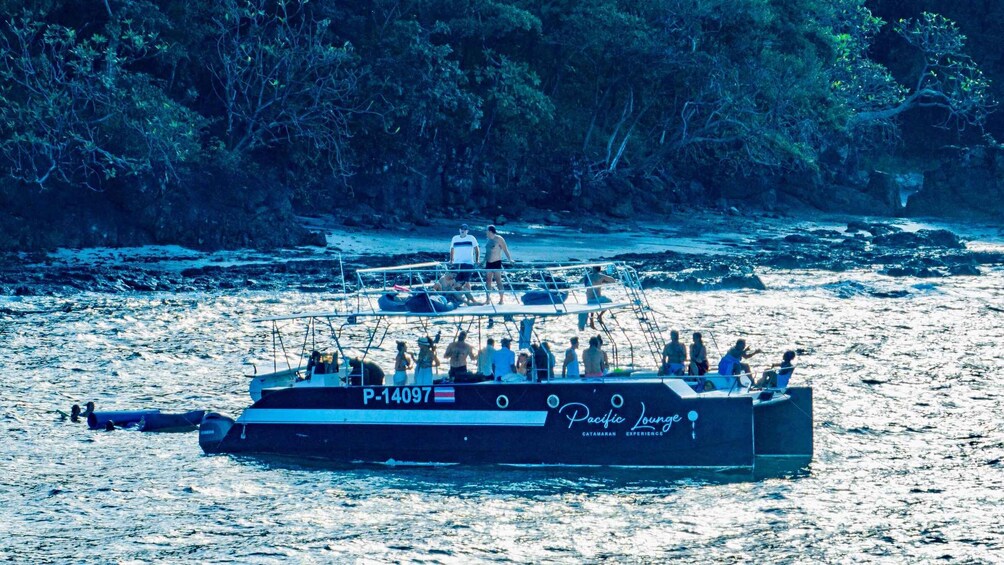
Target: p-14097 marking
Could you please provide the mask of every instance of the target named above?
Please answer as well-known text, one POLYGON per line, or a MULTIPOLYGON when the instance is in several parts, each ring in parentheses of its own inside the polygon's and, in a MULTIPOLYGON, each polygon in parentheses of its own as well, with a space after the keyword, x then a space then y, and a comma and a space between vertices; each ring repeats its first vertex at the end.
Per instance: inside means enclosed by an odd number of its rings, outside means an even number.
POLYGON ((432 391, 432 387, 394 387, 392 392, 387 388, 364 388, 362 392, 363 396, 363 404, 368 405, 370 401, 377 402, 381 402, 385 404, 419 404, 429 402, 430 396, 432 391))

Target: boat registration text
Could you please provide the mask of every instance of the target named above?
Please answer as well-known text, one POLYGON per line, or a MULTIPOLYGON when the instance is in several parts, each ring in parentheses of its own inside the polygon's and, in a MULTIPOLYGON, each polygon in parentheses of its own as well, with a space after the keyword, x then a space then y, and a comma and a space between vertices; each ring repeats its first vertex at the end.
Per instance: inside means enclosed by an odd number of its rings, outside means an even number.
POLYGON ((432 390, 432 387, 393 387, 393 389, 385 388, 380 389, 376 388, 364 388, 362 391, 363 404, 367 405, 371 403, 396 404, 420 404, 430 402, 432 390))

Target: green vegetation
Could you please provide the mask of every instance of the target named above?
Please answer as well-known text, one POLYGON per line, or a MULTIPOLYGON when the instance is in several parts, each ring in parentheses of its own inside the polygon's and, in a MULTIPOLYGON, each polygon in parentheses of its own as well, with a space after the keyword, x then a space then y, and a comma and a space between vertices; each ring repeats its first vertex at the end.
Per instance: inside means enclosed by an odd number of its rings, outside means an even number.
MULTIPOLYGON (((140 193, 149 226, 179 219, 179 208, 205 207, 213 215, 220 199, 251 205, 293 198, 299 207, 325 210, 358 203, 420 219, 430 210, 477 208, 513 214, 513 208, 655 209, 678 202, 713 201, 723 186, 757 187, 788 178, 803 178, 798 191, 830 190, 827 179, 848 178, 864 159, 882 159, 898 147, 902 123, 911 120, 982 133, 994 104, 990 82, 967 50, 966 37, 955 22, 911 3, 856 0, 433 0, 414 2, 391 0, 232 0, 181 2, 174 0, 0 1, 0 136, 0 166, 7 198, 93 199, 113 205, 140 193), (903 17, 888 25, 869 9, 903 17)), ((183 232, 147 230, 153 240, 182 237, 183 232)))

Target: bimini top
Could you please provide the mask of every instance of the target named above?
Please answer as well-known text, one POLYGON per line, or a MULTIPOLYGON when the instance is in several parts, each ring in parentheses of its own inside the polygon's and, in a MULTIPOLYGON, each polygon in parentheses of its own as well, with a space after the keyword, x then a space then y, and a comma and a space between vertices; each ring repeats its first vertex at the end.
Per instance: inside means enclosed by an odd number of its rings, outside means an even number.
POLYGON ((360 318, 364 317, 409 318, 515 317, 520 316, 545 317, 575 315, 629 308, 644 301, 639 279, 634 269, 620 262, 578 263, 519 263, 508 265, 500 271, 489 271, 483 268, 461 269, 447 263, 431 262, 357 271, 359 291, 343 296, 339 303, 344 306, 334 311, 307 313, 263 318, 258 321, 273 321, 304 318, 360 318), (494 277, 501 279, 501 305, 499 284, 494 277))

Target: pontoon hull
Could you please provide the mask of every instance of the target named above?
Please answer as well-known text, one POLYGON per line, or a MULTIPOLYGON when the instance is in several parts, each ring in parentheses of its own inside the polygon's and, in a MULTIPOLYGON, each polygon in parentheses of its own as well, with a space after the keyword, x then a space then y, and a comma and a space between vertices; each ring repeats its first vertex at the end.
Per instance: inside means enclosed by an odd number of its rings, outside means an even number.
POLYGON ((337 387, 304 389, 290 388, 271 391, 234 421, 218 415, 208 415, 200 429, 200 443, 206 453, 253 453, 311 457, 347 462, 389 462, 554 465, 603 465, 657 467, 752 467, 756 455, 811 456, 811 389, 791 389, 793 400, 754 409, 750 396, 682 398, 661 383, 598 382, 594 383, 482 384, 423 387, 337 387), (769 446, 769 452, 761 452, 757 445, 769 446))

